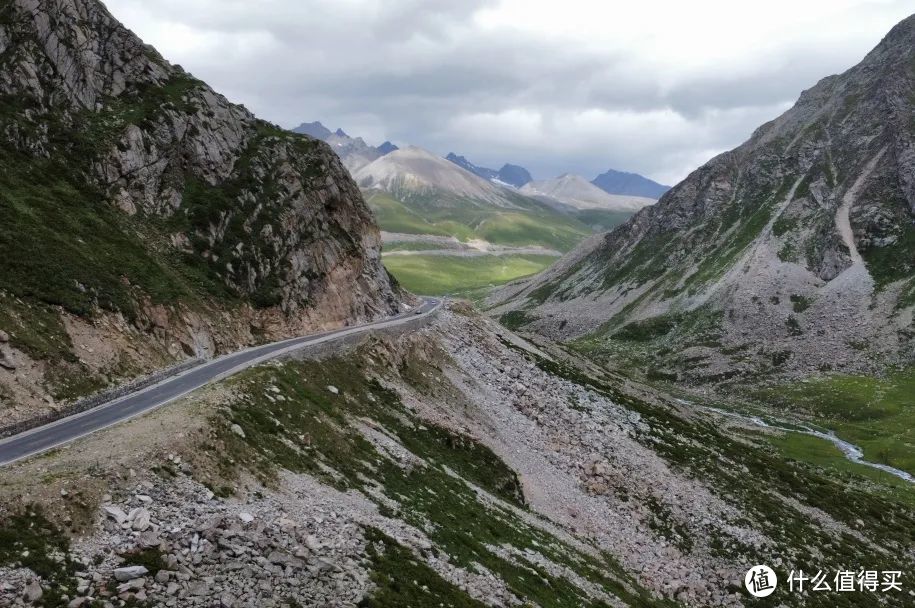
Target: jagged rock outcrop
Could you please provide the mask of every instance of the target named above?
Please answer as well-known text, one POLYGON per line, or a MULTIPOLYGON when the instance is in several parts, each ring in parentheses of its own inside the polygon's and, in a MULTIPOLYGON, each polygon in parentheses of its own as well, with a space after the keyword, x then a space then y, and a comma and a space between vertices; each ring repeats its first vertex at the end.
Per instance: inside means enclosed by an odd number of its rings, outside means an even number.
POLYGON ((710 161, 629 222, 602 237, 591 239, 539 277, 507 287, 493 299, 496 314, 510 314, 510 322, 560 338, 584 336, 656 343, 654 365, 665 374, 695 379, 722 379, 745 373, 776 373, 830 369, 865 370, 914 359, 912 315, 915 298, 915 166, 912 89, 915 84, 915 16, 900 23, 860 64, 840 75, 826 78, 802 94, 794 108, 758 129, 747 143, 710 161))
MULTIPOLYGON (((4 172, 0 216, 0 295, 4 296, 0 327, 11 335, 11 345, 51 369, 60 358, 81 366, 69 326, 82 320, 96 327, 106 315, 144 333, 139 343, 154 337, 166 351, 177 341, 186 353, 202 340, 225 350, 259 339, 382 316, 397 309, 399 297, 380 261, 380 236, 371 213, 339 159, 324 142, 283 131, 230 102, 178 66, 173 66, 118 22, 97 0, 13 0, 0 6, 0 163, 4 172), (64 328, 34 322, 36 314, 65 317, 64 328)), ((43 379, 21 379, 34 393, 43 379)))

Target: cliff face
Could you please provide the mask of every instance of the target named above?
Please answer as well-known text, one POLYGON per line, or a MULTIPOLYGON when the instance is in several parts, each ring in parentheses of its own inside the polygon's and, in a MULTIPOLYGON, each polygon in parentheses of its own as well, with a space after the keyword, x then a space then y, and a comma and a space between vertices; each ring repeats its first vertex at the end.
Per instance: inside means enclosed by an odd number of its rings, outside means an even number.
POLYGON ((0 328, 10 335, 2 357, 8 373, 0 372, 1 396, 17 403, 32 402, 48 393, 65 397, 188 355, 203 355, 229 350, 254 341, 383 316, 398 308, 398 295, 380 261, 380 236, 371 214, 339 159, 324 142, 280 130, 227 100, 177 66, 173 66, 123 26, 96 0, 5 0, 0 7, 0 181, 0 328))
POLYGON ((911 92, 915 86, 915 16, 902 22, 857 66, 840 75, 828 77, 803 93, 794 108, 758 129, 747 143, 708 162, 624 226, 586 243, 542 276, 506 288, 493 300, 498 314, 511 313, 510 321, 561 338, 592 336, 599 343, 645 341, 657 346, 652 366, 693 379, 730 377, 741 374, 799 372, 827 369, 866 370, 914 360, 912 314, 915 303, 915 108, 911 92))

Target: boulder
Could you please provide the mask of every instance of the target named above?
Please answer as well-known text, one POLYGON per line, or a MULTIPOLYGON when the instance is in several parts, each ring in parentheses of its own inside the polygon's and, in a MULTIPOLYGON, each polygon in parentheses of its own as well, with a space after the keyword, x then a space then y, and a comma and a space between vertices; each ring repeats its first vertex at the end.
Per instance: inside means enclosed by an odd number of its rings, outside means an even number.
POLYGON ((122 524, 127 521, 128 516, 123 510, 115 506, 107 505, 102 507, 102 511, 106 514, 106 516, 114 520, 117 524, 122 524))
POLYGON ((116 580, 123 583, 143 577, 148 571, 147 567, 136 565, 138 566, 131 566, 121 567, 114 570, 113 575, 116 580))
POLYGON ((133 530, 142 532, 146 530, 150 525, 151 516, 148 510, 144 508, 135 508, 128 514, 127 519, 130 524, 130 526, 133 530))
POLYGON ((23 593, 23 596, 26 601, 30 603, 37 603, 43 596, 43 590, 37 580, 31 580, 26 586, 23 593))

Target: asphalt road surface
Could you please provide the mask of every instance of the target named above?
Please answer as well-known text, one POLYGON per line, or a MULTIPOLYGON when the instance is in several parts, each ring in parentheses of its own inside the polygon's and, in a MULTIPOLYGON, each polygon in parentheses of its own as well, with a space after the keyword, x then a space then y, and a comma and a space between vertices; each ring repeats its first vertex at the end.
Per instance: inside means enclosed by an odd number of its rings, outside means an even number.
POLYGON ((421 306, 412 310, 381 321, 295 338, 251 348, 222 356, 155 384, 91 409, 8 438, 0 441, 0 467, 65 444, 79 438, 160 407, 212 382, 220 380, 252 366, 305 346, 312 345, 371 330, 397 326, 419 317, 431 314, 441 306, 442 299, 425 298, 421 306))

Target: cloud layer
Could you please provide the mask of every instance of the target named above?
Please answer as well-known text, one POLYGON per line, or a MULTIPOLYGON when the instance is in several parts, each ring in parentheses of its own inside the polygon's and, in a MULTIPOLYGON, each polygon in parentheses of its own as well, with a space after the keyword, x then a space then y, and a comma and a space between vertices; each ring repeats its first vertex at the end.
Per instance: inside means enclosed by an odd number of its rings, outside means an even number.
POLYGON ((208 0, 106 0, 112 13, 166 56, 263 117, 288 127, 316 119, 377 144, 384 140, 421 145, 442 155, 453 150, 481 165, 522 164, 539 179, 570 171, 592 177, 608 168, 635 171, 666 183, 674 183, 714 154, 738 145, 760 124, 778 115, 820 78, 851 67, 912 9, 903 0, 773 0, 755 5, 719 0, 684 2, 651 0, 629 3, 565 0, 561 3, 522 0, 208 0))

